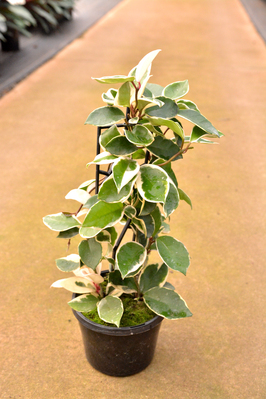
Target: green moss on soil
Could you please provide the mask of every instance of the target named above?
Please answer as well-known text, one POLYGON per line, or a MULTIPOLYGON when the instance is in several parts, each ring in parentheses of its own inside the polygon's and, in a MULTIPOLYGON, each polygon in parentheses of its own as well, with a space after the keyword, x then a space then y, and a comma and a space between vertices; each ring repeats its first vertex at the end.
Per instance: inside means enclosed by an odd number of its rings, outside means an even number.
MULTIPOLYGON (((120 322, 120 327, 124 327, 133 326, 145 323, 155 317, 157 315, 152 311, 150 310, 142 300, 136 300, 132 297, 128 295, 124 295, 120 297, 123 303, 124 312, 120 322)), ((116 325, 107 323, 100 319, 100 318, 96 309, 92 311, 87 313, 82 313, 85 317, 96 323, 107 326, 116 327, 116 325)))

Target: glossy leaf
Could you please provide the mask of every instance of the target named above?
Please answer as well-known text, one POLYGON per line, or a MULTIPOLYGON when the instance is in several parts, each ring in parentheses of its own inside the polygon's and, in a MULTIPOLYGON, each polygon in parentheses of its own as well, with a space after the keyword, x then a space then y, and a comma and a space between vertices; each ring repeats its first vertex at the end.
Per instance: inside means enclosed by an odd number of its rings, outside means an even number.
POLYGON ((131 159, 141 159, 145 158, 145 154, 146 154, 144 150, 142 149, 138 149, 138 150, 133 153, 132 153, 131 157, 133 158, 131 159))
POLYGON ((68 230, 61 232, 60 231, 57 237, 58 238, 69 239, 75 236, 79 233, 79 228, 77 227, 73 228, 72 228, 68 230))
POLYGON ((154 212, 155 206, 156 208, 156 203, 152 203, 147 201, 143 201, 143 202, 140 213, 139 215, 142 216, 149 215, 153 210, 154 212))
POLYGON ((184 200, 189 206, 190 204, 191 210, 192 208, 192 203, 190 198, 189 197, 182 189, 178 188, 178 189, 180 200, 184 200))
POLYGON ((138 190, 142 198, 150 202, 160 202, 164 203, 166 199, 168 193, 169 187, 169 181, 167 173, 159 167, 154 165, 142 165, 140 168, 140 172, 136 182, 138 190))
POLYGON ((83 223, 82 227, 88 227, 99 228, 103 229, 104 228, 113 226, 117 222, 119 222, 122 217, 123 213, 123 209, 124 207, 122 203, 107 203, 103 201, 100 201, 94 205, 90 210, 87 215, 83 223))
MULTIPOLYGON (((164 160, 168 160, 179 152, 180 150, 179 146, 178 146, 171 140, 161 136, 157 136, 152 144, 146 148, 151 152, 151 153, 164 160)), ((183 157, 179 154, 174 160, 174 161, 183 157)), ((152 164, 155 165, 157 164, 152 164)))
POLYGON ((178 104, 179 109, 190 109, 200 112, 200 111, 195 103, 189 100, 182 99, 177 101, 177 106, 178 104))
POLYGON ((130 107, 130 101, 131 93, 130 86, 129 82, 125 82, 119 89, 118 91, 117 100, 117 105, 126 107, 130 107))
MULTIPOLYGON (((151 213, 151 217, 153 218, 154 222, 155 225, 153 235, 152 233, 153 238, 159 231, 161 227, 162 220, 161 217, 161 213, 158 206, 156 206, 154 210, 151 213)), ((167 196, 168 198, 168 195, 167 196)))
POLYGON ((63 213, 59 213, 55 214, 49 215, 43 218, 43 221, 46 226, 52 230, 57 231, 59 232, 68 230, 72 228, 80 226, 81 224, 76 218, 72 216, 66 215, 63 213))
POLYGON ((137 287, 134 278, 127 278, 123 279, 119 270, 115 270, 115 271, 109 273, 108 280, 109 283, 115 286, 126 286, 130 289, 136 291, 137 291, 137 287))
POLYGON ((172 290, 166 288, 156 287, 151 289, 144 294, 144 300, 147 306, 158 315, 159 315, 167 319, 178 319, 192 316, 192 314, 188 308, 185 302, 177 293, 172 290))
MULTIPOLYGON (((175 185, 177 187, 178 187, 178 183, 174 172, 173 171, 171 167, 171 162, 168 163, 160 167, 163 169, 164 169, 175 185)), ((159 165, 165 162, 164 161, 163 159, 157 159, 156 161, 155 159, 154 165, 159 165)))
POLYGON ((116 261, 117 267, 121 273, 122 277, 124 278, 133 273, 137 271, 144 262, 146 258, 146 250, 141 244, 134 242, 127 242, 121 246, 118 250, 116 254, 116 261))
POLYGON ((79 255, 75 254, 72 254, 65 257, 58 259, 56 259, 56 264, 59 269, 64 272, 70 272, 75 270, 79 268, 80 266, 80 259, 79 255))
POLYGON ((156 106, 150 107, 146 109, 146 113, 150 116, 169 119, 175 117, 178 111, 178 107, 174 101, 168 98, 163 96, 156 97, 164 103, 162 107, 156 106))
MULTIPOLYGON (((180 125, 180 124, 174 121, 163 118, 149 117, 149 122, 155 126, 165 126, 172 130, 174 132, 183 139, 184 139, 184 134, 183 130, 180 125)), ((180 113, 180 109, 178 112, 180 113)), ((186 109, 185 111, 187 111, 186 109)))
POLYGON ((126 129, 125 134, 128 140, 132 143, 138 146, 147 146, 151 144, 153 142, 154 138, 152 134, 146 127, 139 125, 138 125, 133 128, 133 131, 129 131, 127 130, 126 129))
POLYGON ((190 261, 189 255, 187 250, 181 242, 174 238, 170 236, 162 236, 157 238, 156 243, 157 249, 159 254, 161 258, 168 267, 174 270, 176 270, 186 275, 187 268, 189 267, 190 261))
POLYGON ((197 111, 189 109, 185 110, 180 110, 179 108, 177 115, 193 123, 198 126, 206 132, 207 132, 218 137, 220 137, 219 133, 216 129, 202 114, 197 111))
POLYGON ((105 297, 98 303, 97 308, 99 316, 102 320, 108 323, 114 324, 118 327, 119 327, 121 318, 123 314, 123 304, 121 300, 117 297, 115 297, 110 295, 105 297))
POLYGON ((113 179, 117 188, 118 192, 136 176, 139 170, 139 165, 136 161, 129 159, 120 159, 113 167, 113 179))
POLYGON ((188 80, 183 80, 185 81, 180 81, 173 83, 172 83, 165 87, 164 92, 163 90, 163 95, 170 98, 174 100, 179 98, 182 97, 188 93, 189 89, 189 85, 188 80))
POLYGON ((136 216, 136 210, 133 206, 129 205, 127 206, 126 206, 124 211, 125 215, 129 218, 132 218, 136 216))
POLYGON ((125 118, 124 114, 119 108, 111 106, 106 106, 95 109, 91 114, 90 114, 84 124, 88 124, 98 126, 106 126, 111 125, 125 118))
POLYGON ((157 55, 161 50, 155 50, 145 55, 141 60, 137 66, 135 76, 137 82, 140 82, 144 75, 146 73, 150 66, 152 62, 157 55))
POLYGON ((114 137, 121 136, 121 135, 116 125, 112 125, 111 127, 107 129, 103 132, 101 133, 100 138, 100 143, 103 148, 105 148, 105 147, 114 137))
POLYGON ((108 151, 112 154, 118 156, 122 156, 129 155, 133 153, 138 150, 137 145, 136 147, 133 143, 129 142, 125 136, 120 135, 114 138, 109 142, 108 143, 105 148, 108 151))
POLYGON ((88 200, 84 205, 83 207, 87 209, 89 209, 95 204, 99 201, 97 193, 96 195, 91 196, 88 200))
POLYGON ((94 270, 96 269, 102 258, 102 247, 100 243, 93 238, 91 238, 87 240, 83 240, 79 245, 79 254, 81 259, 83 263, 94 270))
POLYGON ((79 312, 88 312, 92 311, 97 308, 96 307, 99 300, 98 299, 98 298, 90 294, 86 294, 79 296, 68 302, 71 308, 79 312))
POLYGON ((68 278, 57 281, 52 284, 51 287, 55 287, 59 288, 60 287, 65 288, 65 289, 74 293, 78 293, 82 294, 95 292, 95 287, 92 282, 92 281, 82 277, 73 276, 68 278))
POLYGON ((98 82, 107 84, 118 83, 122 83, 132 81, 134 80, 134 77, 127 76, 123 75, 115 75, 113 76, 106 76, 99 78, 91 78, 98 82))
POLYGON ((158 97, 156 96, 161 96, 163 93, 164 88, 160 85, 151 83, 147 83, 146 88, 154 95, 152 96, 158 97))
POLYGON ((167 217, 173 213, 176 209, 178 207, 179 201, 179 195, 178 191, 176 187, 173 183, 170 182, 170 185, 168 194, 165 202, 163 208, 166 215, 166 217, 167 217))
POLYGON ((81 227, 79 232, 81 237, 84 238, 90 238, 94 237, 102 230, 101 228, 87 227, 81 227))
POLYGON ((85 204, 90 197, 90 196, 85 190, 79 189, 74 189, 70 191, 65 197, 67 199, 75 200, 81 203, 81 204, 85 204))
POLYGON ((159 268, 159 264, 149 264, 144 270, 140 276, 140 278, 139 283, 141 292, 144 293, 148 291, 150 289, 154 287, 161 286, 163 285, 167 277, 168 273, 168 268, 166 264, 162 264, 159 268))
MULTIPOLYGON (((146 226, 147 235, 146 235, 148 238, 152 236, 153 236, 155 228, 155 222, 152 216, 150 215, 147 215, 143 216, 138 217, 143 220, 146 226)), ((145 245, 146 247, 146 244, 145 245)))
POLYGON ((98 197, 99 199, 104 201, 107 203, 116 203, 123 202, 130 196, 132 189, 133 186, 135 182, 136 178, 134 178, 128 183, 124 186, 122 188, 118 193, 118 191, 114 181, 113 176, 111 176, 105 180, 101 186, 100 191, 99 189, 98 197))
POLYGON ((97 155, 92 162, 88 163, 87 165, 93 164, 102 165, 107 165, 111 163, 112 163, 118 159, 118 157, 113 155, 108 152, 105 151, 97 155))

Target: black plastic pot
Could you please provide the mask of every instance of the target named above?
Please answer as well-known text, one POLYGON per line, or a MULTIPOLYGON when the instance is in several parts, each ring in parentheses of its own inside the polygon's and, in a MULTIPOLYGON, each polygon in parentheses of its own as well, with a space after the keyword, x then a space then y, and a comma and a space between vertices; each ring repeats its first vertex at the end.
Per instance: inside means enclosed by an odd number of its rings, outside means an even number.
MULTIPOLYGON (((160 326, 163 318, 159 316, 154 317, 153 319, 143 324, 131 327, 123 327, 119 328, 106 326, 95 323, 84 317, 82 313, 72 310, 79 322, 81 330, 87 359, 92 366, 97 370, 105 374, 119 377, 132 375, 142 371, 150 364, 153 358, 160 326)), ((74 293, 73 298, 77 296, 74 293)))
POLYGON ((18 51, 19 49, 19 35, 17 30, 13 29, 11 29, 8 34, 4 34, 4 36, 6 40, 1 42, 2 51, 5 52, 18 51))

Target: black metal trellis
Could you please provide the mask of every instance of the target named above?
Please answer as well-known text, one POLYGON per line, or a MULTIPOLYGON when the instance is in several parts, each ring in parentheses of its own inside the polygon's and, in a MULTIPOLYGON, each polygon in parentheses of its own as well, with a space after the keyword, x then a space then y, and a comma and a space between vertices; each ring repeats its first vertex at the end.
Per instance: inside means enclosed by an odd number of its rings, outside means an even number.
MULTIPOLYGON (((100 180, 100 175, 103 175, 107 177, 111 175, 111 171, 110 167, 107 171, 100 169, 100 165, 96 165, 95 184, 95 194, 98 194, 99 190, 100 180)), ((117 250, 124 237, 126 232, 130 227, 131 219, 128 219, 122 231, 117 240, 113 249, 112 258, 115 259, 116 253, 117 250)), ((100 142, 100 137, 102 133, 102 131, 110 128, 114 125, 109 125, 107 126, 98 126, 97 129, 97 136, 96 155, 99 155, 101 151, 100 142)), ((125 128, 128 126, 125 122, 120 124, 116 124, 117 128, 125 128)), ((129 121, 130 115, 130 110, 131 109, 127 108, 126 113, 126 120, 129 121)), ((148 163, 149 158, 150 154, 147 150, 146 152, 145 159, 145 164, 148 163)), ((133 240, 135 240, 135 234, 133 231, 133 240)))

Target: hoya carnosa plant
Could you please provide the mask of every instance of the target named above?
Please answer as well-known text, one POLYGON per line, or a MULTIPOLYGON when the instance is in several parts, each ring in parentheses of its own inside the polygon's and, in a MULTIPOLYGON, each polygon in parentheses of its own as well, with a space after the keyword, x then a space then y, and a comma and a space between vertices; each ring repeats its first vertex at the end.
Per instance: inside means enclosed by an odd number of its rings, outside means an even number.
POLYGON ((155 50, 146 55, 127 75, 106 76, 92 79, 104 84, 121 84, 118 89, 111 88, 101 96, 106 105, 91 112, 85 123, 98 126, 100 149, 95 158, 87 166, 95 165, 104 178, 87 181, 69 192, 65 198, 76 200, 81 204, 76 212, 62 213, 45 216, 44 223, 51 229, 60 233, 57 237, 69 239, 79 234, 81 238, 77 253, 56 260, 57 267, 64 272, 73 272, 74 276, 57 281, 52 286, 61 287, 80 295, 68 303, 76 311, 89 312, 97 308, 100 318, 119 327, 123 311, 121 295, 126 294, 144 302, 154 313, 168 319, 177 319, 192 316, 185 302, 167 280, 169 268, 185 275, 190 263, 190 258, 186 247, 178 240, 169 234, 170 228, 168 222, 169 216, 177 209, 180 199, 192 206, 190 198, 178 185, 178 181, 172 168, 172 163, 181 160, 186 153, 198 143, 214 143, 211 139, 223 136, 200 112, 195 103, 183 97, 188 93, 189 87, 188 81, 177 81, 164 87, 149 82, 152 62, 160 50, 155 50), (101 265, 103 260, 107 260, 110 265, 105 284, 101 275, 101 265), (189 135, 185 135, 181 120, 186 119, 193 124, 189 135), (150 252, 157 252, 158 263, 149 263, 150 252), (129 228, 132 232, 132 240, 126 242, 124 235, 129 228))

